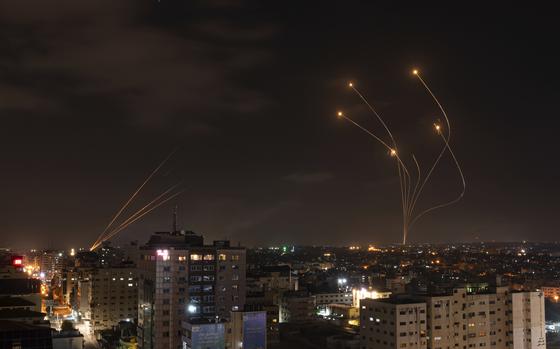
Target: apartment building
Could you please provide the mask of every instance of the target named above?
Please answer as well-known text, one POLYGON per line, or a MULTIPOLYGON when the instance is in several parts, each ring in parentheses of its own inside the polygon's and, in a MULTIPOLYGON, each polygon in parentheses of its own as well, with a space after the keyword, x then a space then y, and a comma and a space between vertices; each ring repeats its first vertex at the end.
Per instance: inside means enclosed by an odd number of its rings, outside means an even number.
POLYGON ((353 305, 353 295, 349 291, 345 293, 324 293, 314 294, 316 305, 318 307, 325 306, 331 304, 338 304, 353 305))
POLYGON ((248 285, 248 290, 254 292, 259 292, 292 290, 297 291, 298 289, 298 278, 292 274, 291 266, 287 265, 281 265, 279 266, 263 266, 257 271, 253 271, 250 273, 247 281, 248 285))
POLYGON ((426 303, 420 300, 405 298, 388 298, 384 299, 362 299, 360 307, 360 326, 361 348, 365 349, 414 348, 427 348, 427 338, 426 303))
POLYGON ((282 323, 290 322, 291 323, 304 322, 312 320, 315 318, 315 298, 305 291, 287 291, 281 294, 279 305, 279 322, 282 323))
POLYGON ((93 330, 98 330, 109 329, 118 325, 119 322, 125 320, 131 321, 136 319, 138 306, 138 282, 137 271, 134 265, 127 265, 119 267, 101 268, 96 270, 91 276, 88 293, 83 289, 84 294, 89 294, 91 298, 89 308, 93 330))
POLYGON ((245 298, 246 253, 244 248, 230 246, 229 241, 216 241, 211 245, 204 245, 203 236, 191 232, 171 232, 155 233, 145 246, 140 247, 139 258, 139 288, 138 327, 139 347, 144 348, 161 348, 178 349, 182 347, 182 338, 188 328, 184 327, 190 322, 204 322, 205 320, 228 319, 230 312, 243 309, 245 298))
POLYGON ((280 336, 279 325, 279 306, 271 303, 269 299, 268 300, 264 292, 257 293, 248 293, 246 299, 246 303, 243 311, 266 311, 267 341, 268 344, 275 344, 280 341, 279 334, 280 336))
POLYGON ((511 305, 510 324, 509 329, 511 337, 510 348, 517 349, 546 349, 545 319, 544 296, 541 292, 519 292, 511 294, 511 305))
POLYGON ((544 302, 541 292, 517 292, 511 293, 507 287, 497 287, 490 292, 469 293, 466 288, 455 288, 452 295, 425 297, 428 311, 428 328, 429 334, 428 347, 433 349, 454 348, 466 349, 471 348, 541 348, 545 345, 544 302))
MULTIPOLYGON (((398 348, 459 349, 478 349, 482 348, 501 349, 545 349, 544 299, 542 292, 510 292, 507 287, 497 287, 489 291, 471 290, 467 288, 456 288, 447 294, 418 296, 415 300, 424 304, 426 308, 426 327, 425 338, 416 345, 411 342, 401 342, 398 348)), ((362 339, 366 345, 361 347, 368 348, 367 344, 370 340, 377 344, 381 341, 396 344, 398 340, 388 341, 376 331, 372 333, 368 332, 368 320, 378 318, 369 316, 368 309, 361 306, 360 320, 367 323, 361 325, 362 339)), ((390 303, 399 302, 399 298, 386 300, 390 303)), ((373 300, 363 300, 369 303, 373 300)))
POLYGON ((553 301, 558 302, 560 299, 560 286, 543 286, 541 289, 545 297, 553 301))
POLYGON ((227 349, 267 349, 267 323, 266 319, 267 315, 266 311, 240 311, 231 313, 230 320, 227 324, 227 349))

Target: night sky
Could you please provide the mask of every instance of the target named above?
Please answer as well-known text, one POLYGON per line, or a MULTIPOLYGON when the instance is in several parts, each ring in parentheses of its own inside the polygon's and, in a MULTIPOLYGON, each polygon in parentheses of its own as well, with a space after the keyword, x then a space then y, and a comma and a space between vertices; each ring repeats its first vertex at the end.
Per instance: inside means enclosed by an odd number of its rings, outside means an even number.
MULTIPOLYGON (((556 12, 549 9, 501 8, 379 7, 351 1, 332 2, 156 1, 14 1, 0 0, 0 247, 89 247, 122 203, 169 152, 179 149, 138 198, 137 209, 172 184, 181 181, 186 193, 122 232, 115 241, 146 240, 151 232, 171 229, 172 205, 178 204, 180 226, 205 234, 208 239, 228 238, 243 245, 389 243, 401 241, 400 195, 395 165, 385 149, 347 122, 335 118, 339 108, 382 136, 382 129, 345 84, 352 80, 379 110, 399 140, 401 152, 415 152, 425 170, 442 145, 431 124, 442 115, 410 70, 417 67, 447 109, 453 128, 452 146, 464 169, 468 188, 463 202, 423 218, 410 234, 410 242, 549 240, 558 239, 558 116, 560 61, 556 12)), ((462 188, 450 156, 445 156, 419 206, 424 207, 454 198, 462 188)))

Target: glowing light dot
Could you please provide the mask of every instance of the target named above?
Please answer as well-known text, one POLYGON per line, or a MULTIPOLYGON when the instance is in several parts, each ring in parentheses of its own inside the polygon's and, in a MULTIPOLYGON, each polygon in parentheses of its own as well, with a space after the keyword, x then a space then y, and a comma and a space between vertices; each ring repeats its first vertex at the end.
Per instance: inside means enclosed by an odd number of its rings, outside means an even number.
POLYGON ((411 72, 415 75, 418 75, 418 71, 419 70, 415 69, 411 72))
POLYGON ((396 156, 397 152, 396 154, 396 150, 392 149, 390 151, 390 155, 392 156, 396 156))
POLYGON ((351 81, 348 85, 349 87, 353 87, 353 83, 351 81))

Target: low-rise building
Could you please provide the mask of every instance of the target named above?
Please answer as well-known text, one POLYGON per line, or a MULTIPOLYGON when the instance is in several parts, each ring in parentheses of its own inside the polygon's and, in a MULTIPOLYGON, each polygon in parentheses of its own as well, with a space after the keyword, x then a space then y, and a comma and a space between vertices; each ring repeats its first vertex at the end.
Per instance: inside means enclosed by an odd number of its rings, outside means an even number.
POLYGON ((264 293, 252 293, 247 295, 244 311, 266 311, 267 341, 268 344, 274 344, 279 343, 280 339, 279 322, 279 306, 270 302, 270 300, 265 297, 264 293))
POLYGON ((289 322, 295 323, 296 322, 303 322, 313 320, 315 317, 315 298, 304 291, 288 291, 281 294, 279 305, 279 319, 280 323, 289 322))
POLYGON ((265 266, 256 271, 254 271, 247 276, 247 287, 248 291, 253 292, 285 291, 298 291, 298 278, 292 274, 291 266, 286 265, 282 265, 278 266, 265 266))
POLYGON ((353 305, 353 298, 352 293, 320 293, 318 294, 314 294, 316 305, 317 307, 324 306, 331 304, 342 304, 353 305))
POLYGON ((367 298, 372 299, 377 299, 388 298, 392 295, 391 291, 385 290, 376 289, 371 287, 354 287, 352 290, 352 305, 357 308, 361 307, 360 306, 360 301, 367 298))
POLYGON ((84 349, 84 337, 78 330, 72 329, 74 330, 65 330, 57 331, 53 330, 52 335, 52 349, 84 349))
POLYGON ((240 311, 240 312, 231 312, 230 320, 228 324, 227 337, 228 349, 267 349, 267 315, 266 311, 240 311))
POLYGON ((52 329, 48 326, 39 326, 17 321, 0 320, 0 348, 26 348, 47 349, 51 349, 53 345, 51 333, 52 329))
POLYGON ((216 349, 226 349, 226 325, 224 321, 213 322, 207 319, 200 318, 198 319, 190 319, 187 321, 183 321, 182 326, 184 332, 182 336, 182 348, 187 349, 209 348, 216 349))
POLYGON ((543 293, 545 298, 549 299, 556 302, 560 301, 560 286, 542 286, 541 289, 543 293))
POLYGON ((120 267, 99 268, 91 277, 91 299, 90 304, 92 325, 95 331, 99 330, 111 328, 117 325, 122 320, 131 320, 137 318, 137 312, 138 284, 136 268, 133 266, 124 266, 120 267))
POLYGON ((423 349, 427 348, 426 331, 427 327, 426 320, 426 303, 420 300, 405 298, 390 298, 386 299, 363 299, 360 308, 360 325, 361 349, 402 348, 412 348, 423 349))

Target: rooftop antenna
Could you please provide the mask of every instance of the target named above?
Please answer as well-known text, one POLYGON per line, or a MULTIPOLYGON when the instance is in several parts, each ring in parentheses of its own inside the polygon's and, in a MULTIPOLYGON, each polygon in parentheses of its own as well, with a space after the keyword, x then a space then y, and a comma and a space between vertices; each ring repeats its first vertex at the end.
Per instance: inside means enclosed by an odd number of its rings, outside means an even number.
POLYGON ((177 228, 177 211, 178 207, 176 204, 173 209, 173 233, 176 233, 178 231, 177 228))

